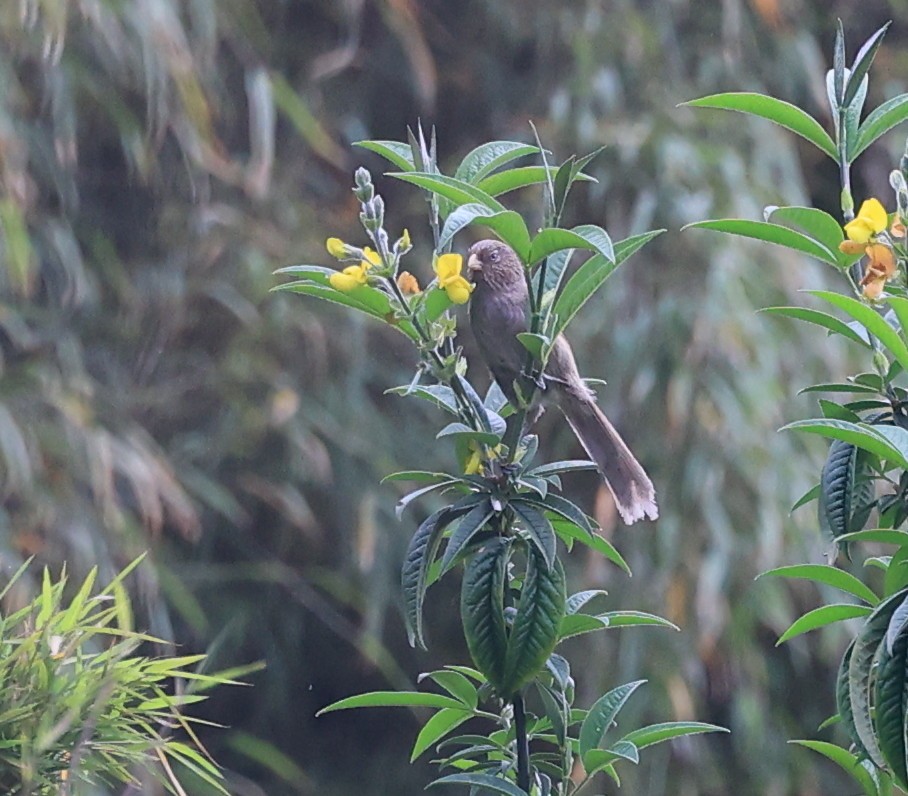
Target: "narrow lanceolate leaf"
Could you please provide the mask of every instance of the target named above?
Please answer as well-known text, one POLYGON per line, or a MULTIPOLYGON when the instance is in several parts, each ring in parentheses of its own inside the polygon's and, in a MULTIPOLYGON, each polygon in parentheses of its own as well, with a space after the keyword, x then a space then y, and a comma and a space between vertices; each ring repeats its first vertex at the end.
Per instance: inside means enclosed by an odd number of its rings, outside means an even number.
POLYGON ((871 703, 872 676, 874 671, 874 664, 891 618, 896 609, 905 601, 908 590, 893 595, 879 604, 864 625, 855 640, 849 664, 848 682, 853 724, 862 746, 875 764, 881 767, 885 765, 879 746, 872 716, 871 703))
POLYGON ((533 504, 538 508, 544 508, 570 521, 590 535, 593 533, 593 527, 589 518, 572 502, 558 495, 549 494, 544 501, 540 501, 530 498, 525 498, 526 501, 533 504))
POLYGON ((442 573, 448 571, 454 564, 459 556, 471 541, 485 526, 494 513, 490 500, 486 498, 471 509, 468 513, 464 515, 457 527, 452 533, 446 547, 442 561, 442 573))
POLYGON ((443 669, 419 675, 418 682, 430 678, 456 698, 463 702, 466 708, 475 708, 478 702, 477 689, 467 676, 457 671, 449 669, 443 669))
POLYGON ((780 307, 765 308, 759 311, 766 313, 788 317, 807 322, 825 328, 831 332, 838 334, 866 348, 871 348, 869 342, 846 323, 840 319, 825 312, 802 307, 780 307))
POLYGON ((422 608, 427 587, 427 577, 428 571, 437 554, 445 527, 467 509, 454 510, 449 506, 435 512, 423 521, 411 539, 405 556, 401 574, 402 589, 405 603, 405 615, 408 638, 411 645, 425 648, 422 626, 422 608))
POLYGON ((856 56, 847 80, 844 91, 843 106, 849 106, 855 98, 864 79, 867 75, 884 36, 891 22, 891 20, 877 30, 863 45, 856 56))
POLYGON ((723 109, 746 113, 767 119, 794 132, 812 143, 835 161, 837 157, 835 144, 817 120, 799 108, 789 103, 765 95, 746 92, 733 92, 713 95, 690 101, 683 104, 694 107, 723 109))
POLYGON ((463 709, 443 708, 430 718, 418 735, 411 751, 410 763, 414 762, 420 755, 450 732, 473 716, 472 711, 463 709))
POLYGON ((515 160, 539 152, 538 147, 520 142, 504 141, 491 141, 477 147, 465 156, 456 170, 454 176, 458 179, 471 183, 476 184, 489 174, 515 160))
POLYGON ((376 153, 404 171, 413 171, 415 167, 411 147, 406 143, 394 141, 374 140, 354 141, 354 145, 376 153))
POLYGON ((565 614, 572 614, 578 613, 587 603, 599 596, 607 596, 608 592, 601 589, 591 589, 578 592, 568 597, 565 606, 565 614))
POLYGON ((614 243, 614 262, 600 254, 595 254, 583 263, 564 285, 553 307, 553 314, 558 318, 552 333, 553 337, 562 332, 583 306, 622 263, 646 244, 665 230, 655 230, 614 243))
POLYGON ((885 102, 872 111, 866 118, 859 128, 857 142, 852 157, 855 158, 879 138, 887 132, 908 118, 908 94, 902 94, 885 102))
POLYGON ((615 688, 599 698, 589 710, 581 725, 579 736, 579 750, 581 759, 586 763, 587 756, 590 751, 599 747, 606 733, 614 721, 619 712, 633 692, 646 681, 639 680, 615 688))
POLYGON ((529 547, 527 568, 522 587, 516 615, 507 644, 504 681, 500 696, 511 696, 530 680, 544 667, 558 640, 559 627, 564 613, 566 594, 564 571, 559 560, 555 559, 552 566, 548 567, 542 554, 534 547, 529 547))
POLYGON ((897 637, 890 653, 883 645, 879 655, 879 662, 875 680, 875 728, 881 753, 901 788, 908 788, 908 763, 906 759, 906 721, 908 717, 908 690, 905 685, 908 672, 908 632, 904 631, 897 637))
POLYGON ((527 796, 524 791, 505 779, 486 774, 459 773, 445 776, 431 782, 427 787, 431 787, 443 784, 455 784, 468 785, 477 792, 489 792, 503 794, 507 796, 527 796))
POLYGON ((520 519, 532 542, 543 557, 547 568, 551 568, 555 558, 557 537, 551 524, 544 514, 531 504, 519 499, 513 499, 509 504, 520 519))
POLYGON ((467 646, 475 666, 498 691, 503 682, 504 666, 508 643, 504 614, 504 594, 507 577, 506 568, 509 552, 509 543, 504 538, 496 537, 479 549, 467 563, 464 574, 461 593, 461 614, 467 646))
POLYGON ((622 739, 631 742, 639 749, 643 749, 652 745, 684 736, 713 732, 730 732, 727 728, 707 723, 688 721, 680 721, 676 722, 668 722, 650 725, 634 730, 626 734, 622 739))
POLYGON ((742 219, 716 219, 692 223, 683 227, 682 231, 692 228, 707 229, 775 244, 807 254, 838 268, 839 260, 837 254, 818 241, 788 227, 761 221, 742 219))
POLYGON ((440 196, 452 202, 457 206, 472 203, 478 203, 490 208, 497 212, 505 212, 506 208, 493 197, 468 182, 447 176, 425 172, 404 172, 402 173, 390 173, 388 176, 408 182, 440 196))
POLYGON ((463 710, 463 704, 450 697, 432 693, 388 691, 389 692, 373 692, 352 696, 338 701, 320 710, 316 715, 320 716, 326 713, 347 709, 371 707, 410 707, 417 706, 435 708, 448 708, 463 710))
POLYGON ((569 546, 575 541, 578 541, 611 561, 630 577, 631 571, 627 563, 612 543, 597 533, 589 533, 572 522, 561 519, 553 521, 553 527, 560 538, 569 546))
POLYGON ((522 217, 514 211, 498 211, 479 203, 470 203, 462 205, 451 212, 446 220, 439 239, 439 249, 443 249, 460 230, 473 223, 478 223, 492 230, 517 253, 521 261, 527 261, 530 253, 530 234, 522 217))
POLYGON ((882 431, 863 423, 859 424, 833 419, 814 419, 794 422, 783 426, 781 430, 798 430, 848 442, 904 469, 908 469, 908 458, 883 435, 882 431))
POLYGON ((768 576, 810 580, 817 583, 822 583, 832 586, 855 596, 873 606, 879 604, 879 598, 869 587, 853 575, 834 566, 814 564, 794 565, 781 567, 762 573, 759 577, 768 576))
POLYGON ((876 310, 854 298, 829 291, 812 290, 807 292, 819 297, 842 310, 865 327, 870 334, 874 335, 885 348, 892 354, 905 370, 908 370, 908 346, 898 333, 876 310))
POLYGON ((777 646, 801 634, 844 620, 868 615, 872 609, 866 606, 850 604, 831 604, 812 610, 795 621, 780 637, 777 642, 777 646))
POLYGON ((841 255, 840 260, 849 256, 838 251, 838 246, 844 239, 843 227, 836 218, 826 212, 813 207, 795 206, 770 207, 764 211, 765 219, 771 223, 784 225, 801 232, 820 243, 832 252, 841 255))
POLYGON ((855 779, 863 789, 865 796, 878 796, 879 791, 873 778, 863 765, 860 758, 840 746, 828 742, 811 740, 794 740, 789 742, 814 751, 824 756, 836 764, 855 779))
POLYGON ((614 249, 610 238, 603 228, 592 225, 582 225, 570 230, 558 228, 548 228, 541 231, 533 240, 530 254, 529 263, 533 264, 560 250, 573 249, 583 249, 591 251, 600 255, 608 262, 614 263, 614 249))

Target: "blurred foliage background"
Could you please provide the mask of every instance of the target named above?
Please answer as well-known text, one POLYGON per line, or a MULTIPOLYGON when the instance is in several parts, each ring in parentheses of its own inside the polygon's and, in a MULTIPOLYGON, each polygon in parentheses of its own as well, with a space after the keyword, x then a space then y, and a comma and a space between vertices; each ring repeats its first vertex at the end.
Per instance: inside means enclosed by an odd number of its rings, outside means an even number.
MULTIPOLYGON (((888 18, 895 18, 870 79, 871 105, 907 89, 905 0, 814 2, 803 0, 579 0, 563 4, 530 0, 3 0, 0 13, 0 559, 5 573, 30 554, 79 574, 96 562, 107 576, 148 547, 154 564, 142 568, 139 595, 147 626, 188 652, 209 650, 219 667, 262 658, 268 665, 251 687, 214 693, 204 715, 227 726, 204 735, 211 752, 227 767, 231 793, 255 795, 418 793, 429 777, 427 762, 406 763, 418 721, 400 710, 342 713, 315 720, 316 709, 357 690, 411 686, 418 672, 467 658, 456 616, 457 588, 444 583, 429 595, 430 653, 407 648, 396 585, 399 563, 417 517, 394 518, 395 489, 377 483, 391 469, 454 466, 445 444, 428 444, 440 419, 419 403, 383 394, 411 376, 410 352, 393 336, 347 313, 294 296, 269 295, 275 267, 324 261, 328 234, 362 243, 350 186, 354 166, 386 167, 350 143, 363 138, 401 138, 418 119, 437 126, 443 163, 492 138, 530 140, 529 119, 558 156, 608 146, 591 168, 600 183, 576 190, 569 221, 605 224, 616 239, 657 226, 670 230, 633 259, 572 327, 584 374, 608 379, 599 399, 646 465, 659 489, 662 518, 652 526, 623 529, 595 477, 576 476, 569 488, 598 518, 635 570, 631 579, 593 556, 573 556, 572 586, 608 588, 611 606, 664 613, 684 630, 630 630, 577 641, 571 651, 581 702, 638 676, 650 682, 627 708, 641 721, 695 718, 727 725, 733 732, 651 750, 626 778, 626 790, 650 796, 708 794, 820 794, 847 787, 827 763, 785 741, 810 736, 834 708, 832 682, 845 636, 829 631, 775 649, 775 638, 800 611, 820 602, 815 589, 752 579, 770 565, 820 560, 822 547, 810 507, 789 517, 789 506, 817 480, 824 444, 774 432, 811 409, 798 388, 850 372, 843 344, 754 309, 799 301, 795 292, 836 278, 803 258, 680 227, 691 220, 736 215, 759 219, 764 204, 814 204, 836 213, 835 165, 767 123, 676 105, 716 90, 761 90, 801 105, 828 123, 823 84, 838 15, 844 20, 850 52, 888 18)), ((389 229, 410 227, 426 279, 431 255, 421 195, 393 180, 376 178, 389 206, 389 229)), ((858 162, 856 199, 886 195, 886 176, 905 145, 903 129, 858 162)), ((540 430, 549 457, 579 453, 551 412, 540 430)), ((540 198, 531 191, 509 200, 532 218, 540 198)))

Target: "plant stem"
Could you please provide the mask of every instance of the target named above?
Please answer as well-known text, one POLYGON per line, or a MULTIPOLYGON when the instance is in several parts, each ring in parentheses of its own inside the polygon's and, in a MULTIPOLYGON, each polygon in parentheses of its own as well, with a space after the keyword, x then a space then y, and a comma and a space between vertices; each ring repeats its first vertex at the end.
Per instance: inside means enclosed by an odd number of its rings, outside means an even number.
POLYGON ((515 734, 517 749, 517 786, 529 795, 530 792, 530 776, 528 739, 526 727, 526 717, 523 696, 519 693, 514 696, 513 703, 515 734))

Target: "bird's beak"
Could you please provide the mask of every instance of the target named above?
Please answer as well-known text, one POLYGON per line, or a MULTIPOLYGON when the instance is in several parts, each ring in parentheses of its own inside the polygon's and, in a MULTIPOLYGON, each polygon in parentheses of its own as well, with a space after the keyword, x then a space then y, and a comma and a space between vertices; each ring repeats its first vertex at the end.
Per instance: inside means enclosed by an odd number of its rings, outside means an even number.
POLYGON ((475 253, 469 255, 467 263, 467 268, 471 273, 483 270, 482 269, 482 263, 478 257, 475 253))

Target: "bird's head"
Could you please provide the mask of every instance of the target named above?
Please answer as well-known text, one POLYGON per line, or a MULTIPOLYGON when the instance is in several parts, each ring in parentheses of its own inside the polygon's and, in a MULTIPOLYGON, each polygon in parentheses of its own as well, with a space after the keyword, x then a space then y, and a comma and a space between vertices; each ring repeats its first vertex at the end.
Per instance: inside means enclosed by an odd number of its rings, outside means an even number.
POLYGON ((467 266, 470 276, 478 286, 485 284, 496 290, 525 285, 523 267, 514 251, 503 242, 487 238, 472 245, 467 254, 467 266))

